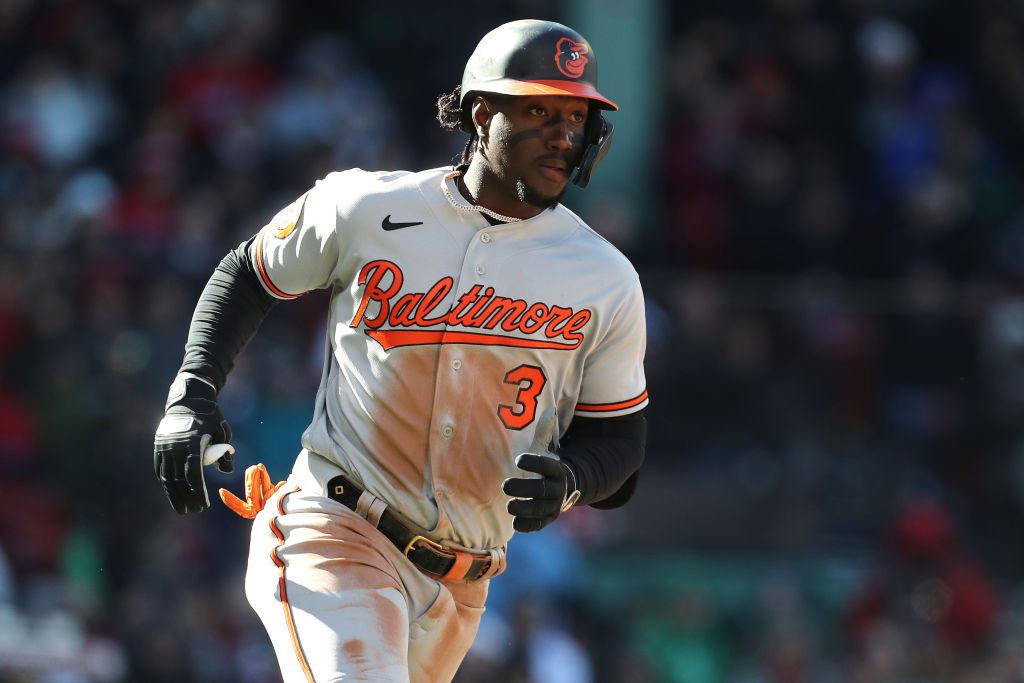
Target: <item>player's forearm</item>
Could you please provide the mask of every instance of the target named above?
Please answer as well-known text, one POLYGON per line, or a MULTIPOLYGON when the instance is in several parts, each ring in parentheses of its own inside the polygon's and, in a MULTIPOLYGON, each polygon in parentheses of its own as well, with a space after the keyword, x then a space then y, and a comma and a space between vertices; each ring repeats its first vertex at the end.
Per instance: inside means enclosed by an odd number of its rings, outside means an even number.
POLYGON ((590 503, 591 507, 599 509, 611 509, 623 506, 631 499, 636 490, 639 474, 639 470, 630 475, 618 490, 601 500, 590 503))
POLYGON ((577 505, 586 505, 602 501, 617 493, 630 477, 638 471, 643 461, 644 453, 643 444, 635 440, 590 438, 576 442, 564 452, 560 452, 560 457, 569 464, 576 478, 577 487, 582 493, 577 505))
POLYGON ((220 390, 237 357, 250 341, 277 300, 268 294, 260 284, 248 256, 247 243, 228 253, 218 265, 199 298, 193 313, 181 371, 186 371, 210 378, 220 390))
POLYGON ((627 502, 635 488, 636 475, 644 460, 646 437, 646 421, 642 414, 618 418, 575 421, 564 438, 564 445, 559 450, 559 456, 570 465, 576 478, 576 483, 581 495, 578 505, 596 504, 600 508, 617 507, 627 502))

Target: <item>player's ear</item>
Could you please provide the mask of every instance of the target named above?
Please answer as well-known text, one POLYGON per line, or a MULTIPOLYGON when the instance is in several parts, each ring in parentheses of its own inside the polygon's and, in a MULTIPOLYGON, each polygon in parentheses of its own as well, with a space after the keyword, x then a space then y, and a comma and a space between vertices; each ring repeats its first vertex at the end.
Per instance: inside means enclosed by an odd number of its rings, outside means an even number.
POLYGON ((485 138, 489 129, 490 122, 496 110, 492 102, 483 97, 478 95, 474 100, 471 107, 471 120, 474 128, 477 134, 481 139, 485 138))

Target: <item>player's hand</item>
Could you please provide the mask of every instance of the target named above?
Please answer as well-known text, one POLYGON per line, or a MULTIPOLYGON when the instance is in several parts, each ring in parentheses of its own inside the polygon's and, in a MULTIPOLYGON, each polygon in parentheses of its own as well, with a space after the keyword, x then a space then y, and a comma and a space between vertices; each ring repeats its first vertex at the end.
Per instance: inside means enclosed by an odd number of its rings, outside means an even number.
POLYGON ((221 412, 213 385, 195 376, 183 373, 176 377, 171 386, 165 408, 165 414, 158 426, 154 440, 154 469, 174 510, 180 514, 202 511, 210 505, 202 467, 215 462, 220 471, 227 473, 233 472, 231 429, 221 412))
POLYGON ((519 454, 515 461, 518 468, 524 472, 524 476, 506 479, 501 487, 504 493, 514 498, 507 503, 506 510, 514 516, 513 526, 516 531, 523 532, 538 531, 552 522, 578 499, 580 494, 575 485, 576 478, 569 465, 548 450, 555 430, 555 410, 549 407, 538 420, 538 426, 530 451, 519 454))

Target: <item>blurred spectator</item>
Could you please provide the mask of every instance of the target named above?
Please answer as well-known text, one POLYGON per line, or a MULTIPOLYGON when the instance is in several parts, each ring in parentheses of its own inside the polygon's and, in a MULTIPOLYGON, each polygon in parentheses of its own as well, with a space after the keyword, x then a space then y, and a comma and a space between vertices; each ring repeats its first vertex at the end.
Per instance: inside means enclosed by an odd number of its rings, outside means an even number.
POLYGON ((118 124, 119 113, 108 82, 76 70, 61 53, 42 50, 33 55, 17 79, 3 91, 3 124, 9 146, 15 150, 34 156, 50 166, 67 167, 81 161, 98 146, 107 141, 118 124))
POLYGON ((866 584, 850 605, 845 623, 854 679, 871 681, 898 678, 959 678, 967 668, 984 655, 997 621, 998 603, 994 586, 987 574, 960 546, 952 519, 944 507, 931 500, 909 501, 896 515, 881 554, 879 564, 871 573, 866 584))
POLYGON ((372 72, 361 66, 350 42, 343 35, 324 35, 308 40, 296 53, 287 81, 278 93, 271 108, 267 127, 272 156, 302 178, 309 174, 302 164, 312 158, 321 164, 320 168, 368 168, 389 167, 399 161, 395 156, 402 142, 395 112, 379 82, 372 72))

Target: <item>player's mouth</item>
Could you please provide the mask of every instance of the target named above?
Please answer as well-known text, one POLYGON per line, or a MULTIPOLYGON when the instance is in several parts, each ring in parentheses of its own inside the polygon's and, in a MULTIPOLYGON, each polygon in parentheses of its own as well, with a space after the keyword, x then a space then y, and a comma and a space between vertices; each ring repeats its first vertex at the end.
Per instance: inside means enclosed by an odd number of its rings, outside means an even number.
POLYGON ((539 161, 538 166, 541 173, 545 178, 554 182, 563 182, 568 178, 569 172, 568 164, 561 160, 549 159, 539 161))

